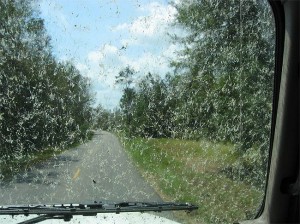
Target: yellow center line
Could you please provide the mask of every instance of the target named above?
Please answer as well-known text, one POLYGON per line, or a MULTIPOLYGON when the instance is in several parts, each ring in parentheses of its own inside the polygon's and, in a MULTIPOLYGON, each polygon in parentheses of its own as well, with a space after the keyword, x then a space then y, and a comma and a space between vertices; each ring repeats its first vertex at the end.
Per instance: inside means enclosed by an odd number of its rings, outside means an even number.
POLYGON ((72 179, 74 180, 78 178, 80 174, 80 168, 78 168, 75 173, 72 179))

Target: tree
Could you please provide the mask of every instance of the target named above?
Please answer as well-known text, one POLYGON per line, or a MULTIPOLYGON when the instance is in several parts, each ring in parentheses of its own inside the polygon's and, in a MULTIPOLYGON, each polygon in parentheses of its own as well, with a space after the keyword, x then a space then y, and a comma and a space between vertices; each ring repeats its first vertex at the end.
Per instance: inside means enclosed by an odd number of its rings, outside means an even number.
POLYGON ((174 5, 177 10, 176 19, 174 25, 184 30, 181 35, 177 34, 173 35, 173 41, 181 45, 183 50, 177 52, 179 57, 171 63, 180 78, 179 90, 182 94, 179 99, 175 121, 182 124, 182 130, 188 130, 184 138, 206 138, 217 141, 233 142, 237 151, 241 156, 240 162, 243 163, 243 158, 252 154, 260 156, 255 163, 243 165, 237 169, 239 173, 243 172, 249 176, 256 177, 252 181, 262 185, 267 164, 272 108, 272 87, 274 60, 274 45, 275 41, 274 26, 270 9, 266 2, 260 1, 244 1, 240 0, 228 1, 211 1, 192 0, 188 1, 179 1, 174 5))
POLYGON ((134 108, 133 111, 135 123, 135 133, 140 136, 147 137, 170 137, 170 126, 169 122, 171 117, 169 113, 170 111, 167 104, 167 87, 165 82, 159 76, 148 73, 138 84, 136 88, 136 96, 133 104, 134 108))
POLYGON ((94 128, 99 128, 103 130, 112 130, 114 125, 114 116, 112 112, 106 109, 101 105, 99 104, 94 110, 93 116, 95 120, 94 123, 94 128))
POLYGON ((1 158, 8 161, 12 158, 19 158, 29 155, 33 152, 45 149, 48 147, 64 147, 72 143, 80 141, 85 139, 91 122, 91 107, 92 98, 90 93, 88 80, 82 77, 77 69, 71 63, 58 63, 51 52, 50 39, 46 32, 43 20, 39 18, 38 12, 31 0, 20 1, 0 1, 0 7, 1 11, 0 20, 0 119, 0 134, 1 158))
POLYGON ((128 66, 126 67, 120 71, 118 76, 116 76, 116 84, 118 84, 122 86, 123 90, 123 94, 120 101, 120 107, 124 115, 124 127, 125 129, 129 134, 130 137, 132 133, 132 125, 133 115, 132 117, 133 111, 132 112, 133 105, 133 101, 135 97, 135 93, 134 88, 130 87, 133 82, 133 77, 136 73, 133 69, 128 66))
POLYGON ((186 84, 181 88, 191 93, 189 99, 183 98, 182 106, 187 113, 188 119, 187 125, 191 128, 191 123, 197 122, 195 129, 200 129, 198 134, 218 140, 230 141, 241 145, 243 151, 255 145, 265 145, 270 127, 272 80, 272 59, 274 31, 270 29, 272 23, 266 12, 268 9, 266 3, 251 1, 204 1, 192 0, 190 1, 181 1, 174 5, 178 11, 175 24, 185 30, 184 35, 173 35, 173 41, 182 45, 184 50, 178 52, 178 60, 171 63, 177 71, 182 71, 182 82, 186 84), (259 126, 259 132, 253 132, 259 126))

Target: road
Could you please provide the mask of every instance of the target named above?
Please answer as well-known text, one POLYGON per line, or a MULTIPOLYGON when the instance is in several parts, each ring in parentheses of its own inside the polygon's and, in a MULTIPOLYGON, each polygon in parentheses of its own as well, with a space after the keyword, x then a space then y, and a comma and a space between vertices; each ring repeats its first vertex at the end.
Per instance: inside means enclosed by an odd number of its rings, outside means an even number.
POLYGON ((117 137, 110 133, 98 130, 92 140, 78 147, 68 150, 57 156, 47 161, 33 167, 29 170, 13 177, 10 182, 0 183, 0 198, 1 204, 56 203, 71 203, 98 201, 106 200, 113 201, 162 201, 158 195, 142 177, 122 147, 117 137))

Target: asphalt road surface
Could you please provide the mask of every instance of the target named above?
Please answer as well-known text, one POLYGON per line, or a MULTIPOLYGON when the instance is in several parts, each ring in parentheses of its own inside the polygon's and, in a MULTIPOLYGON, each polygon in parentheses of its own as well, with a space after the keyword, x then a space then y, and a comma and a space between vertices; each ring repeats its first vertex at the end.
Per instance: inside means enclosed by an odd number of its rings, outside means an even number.
POLYGON ((0 198, 1 204, 18 204, 53 203, 73 203, 97 201, 161 201, 161 199, 145 180, 143 179, 122 147, 117 137, 110 133, 98 130, 92 140, 78 147, 69 150, 47 161, 33 167, 29 170, 14 176, 10 182, 0 182, 0 198))

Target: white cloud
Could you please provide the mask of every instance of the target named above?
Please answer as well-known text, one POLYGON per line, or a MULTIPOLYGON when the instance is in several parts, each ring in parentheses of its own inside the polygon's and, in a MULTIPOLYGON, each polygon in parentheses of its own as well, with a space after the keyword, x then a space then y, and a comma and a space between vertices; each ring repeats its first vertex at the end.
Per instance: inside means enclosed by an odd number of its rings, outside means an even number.
POLYGON ((169 24, 175 19, 176 9, 170 5, 165 5, 155 2, 153 2, 138 9, 147 15, 138 17, 131 22, 123 23, 113 28, 113 33, 121 32, 119 41, 120 47, 118 48, 111 44, 106 44, 102 46, 97 50, 89 52, 87 58, 90 64, 91 70, 87 72, 88 76, 113 88, 115 85, 115 77, 118 75, 119 71, 129 65, 131 67, 140 74, 155 73, 163 76, 170 71, 169 64, 169 60, 173 59, 177 48, 177 46, 169 43, 165 33, 169 26, 169 24), (123 50, 120 50, 122 46, 127 48, 123 50))
POLYGON ((120 63, 115 69, 110 66, 103 61, 108 60, 104 57, 98 62, 100 63, 95 63, 95 61, 87 60, 83 63, 76 63, 76 67, 80 72, 84 76, 89 78, 91 82, 92 86, 92 90, 95 94, 95 105, 102 104, 108 109, 112 109, 117 106, 121 96, 120 90, 114 87, 116 70, 120 71, 121 67, 120 63), (103 63, 103 66, 100 64, 103 63))
POLYGON ((169 64, 169 60, 174 59, 178 46, 170 43, 166 34, 170 27, 169 24, 173 22, 176 13, 176 9, 169 5, 165 5, 155 2, 139 8, 146 15, 137 17, 132 21, 128 21, 118 25, 112 29, 114 35, 119 37, 114 44, 105 44, 96 50, 90 51, 87 55, 85 63, 76 66, 82 73, 91 78, 96 94, 96 99, 102 99, 101 103, 107 104, 116 105, 121 96, 121 92, 118 86, 115 85, 115 78, 118 74, 120 70, 124 68, 128 65, 138 72, 140 77, 150 72, 163 76, 170 71, 169 64))
POLYGON ((75 64, 76 68, 79 70, 82 75, 91 79, 91 81, 93 81, 97 80, 97 75, 98 71, 97 66, 94 66, 86 62, 87 63, 80 63, 80 62, 75 64))
POLYGON ((87 73, 86 72, 88 69, 87 65, 82 63, 78 63, 75 65, 78 70, 83 73, 87 73))
POLYGON ((130 23, 126 23, 120 24, 113 29, 113 31, 129 31, 132 35, 152 37, 153 36, 161 35, 165 32, 166 28, 175 18, 176 10, 173 6, 169 5, 163 5, 157 2, 153 2, 144 6, 139 9, 143 11, 148 15, 139 17, 134 20, 130 23))
POLYGON ((95 51, 91 51, 88 55, 88 59, 93 62, 98 63, 108 55, 112 55, 118 52, 118 48, 114 46, 109 44, 104 44, 100 49, 95 51))
POLYGON ((93 62, 97 62, 103 58, 104 57, 102 53, 98 51, 93 51, 88 54, 88 59, 93 62))
POLYGON ((120 24, 113 28, 112 27, 112 31, 118 31, 125 30, 130 26, 126 23, 122 23, 124 24, 120 24))

